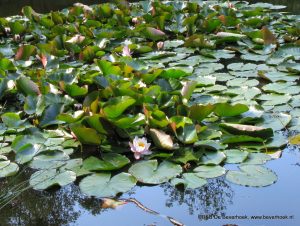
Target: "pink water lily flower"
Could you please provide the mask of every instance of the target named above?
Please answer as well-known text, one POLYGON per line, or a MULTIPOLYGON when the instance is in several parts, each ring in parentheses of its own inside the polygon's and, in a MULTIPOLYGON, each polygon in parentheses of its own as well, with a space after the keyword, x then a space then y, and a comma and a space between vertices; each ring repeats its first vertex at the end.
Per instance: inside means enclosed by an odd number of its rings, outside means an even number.
POLYGON ((141 138, 138 138, 137 135, 133 140, 132 144, 130 141, 129 143, 131 150, 134 154, 135 159, 137 159, 137 160, 141 158, 141 156, 145 155, 149 155, 153 153, 149 150, 151 144, 149 143, 147 143, 147 139, 145 137, 141 138))
POLYGON ((122 54, 122 56, 126 56, 131 57, 132 52, 131 52, 129 47, 126 45, 123 47, 122 54))

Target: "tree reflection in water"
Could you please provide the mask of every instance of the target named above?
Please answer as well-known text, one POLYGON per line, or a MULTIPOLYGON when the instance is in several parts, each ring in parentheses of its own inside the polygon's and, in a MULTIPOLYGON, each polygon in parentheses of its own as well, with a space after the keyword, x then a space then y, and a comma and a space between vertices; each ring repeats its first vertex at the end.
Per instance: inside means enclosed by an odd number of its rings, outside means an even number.
MULTIPOLYGON (((76 222, 83 211, 87 211, 94 216, 99 215, 104 211, 109 210, 101 208, 101 200, 96 198, 84 196, 80 191, 78 185, 72 184, 61 189, 46 191, 35 191, 30 189, 24 192, 14 200, 7 206, 0 211, 0 226, 7 226, 12 225, 25 226, 30 225, 57 226, 68 225, 76 222)), ((227 205, 231 204, 234 193, 229 184, 222 178, 218 178, 209 181, 207 185, 199 189, 190 190, 190 189, 183 191, 174 187, 167 183, 160 186, 164 192, 166 200, 166 207, 170 207, 178 205, 187 205, 189 210, 189 215, 197 215, 200 221, 200 215, 224 215, 227 205)), ((0 185, 1 191, 6 185, 2 182, 0 185)))
POLYGON ((74 185, 54 191, 35 191, 30 189, 24 192, 20 195, 8 205, 0 211, 1 226, 16 225, 20 226, 24 225, 41 225, 46 226, 51 225, 55 226, 66 225, 72 222, 75 222, 80 215, 80 211, 75 209, 74 208, 76 201, 81 195, 78 188, 74 185))
POLYGON ((175 188, 169 184, 165 184, 161 185, 167 198, 166 202, 166 206, 170 207, 184 204, 188 206, 189 214, 193 215, 197 214, 200 221, 200 215, 219 215, 217 216, 225 215, 225 211, 227 207, 227 205, 232 204, 232 199, 234 195, 234 192, 229 183, 225 181, 224 177, 209 180, 208 184, 201 188, 192 190, 193 189, 188 189, 184 191, 175 188))

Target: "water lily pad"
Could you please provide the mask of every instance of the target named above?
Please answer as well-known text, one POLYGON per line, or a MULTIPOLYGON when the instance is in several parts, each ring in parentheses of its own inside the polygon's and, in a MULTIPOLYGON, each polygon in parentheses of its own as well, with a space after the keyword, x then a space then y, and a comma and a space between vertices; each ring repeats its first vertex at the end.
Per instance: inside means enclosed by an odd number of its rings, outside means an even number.
POLYGON ((84 168, 90 171, 99 170, 107 171, 119 169, 130 163, 130 160, 124 156, 120 154, 112 153, 106 153, 101 155, 103 160, 101 160, 97 158, 92 156, 84 160, 83 165, 84 168))
POLYGON ((224 175, 226 171, 225 168, 222 167, 218 165, 214 166, 210 166, 204 165, 203 166, 199 166, 197 167, 193 170, 198 177, 205 178, 213 178, 218 177, 224 175))
POLYGON ((224 151, 224 152, 226 156, 226 158, 225 163, 234 164, 244 162, 247 158, 249 154, 250 153, 246 151, 242 151, 237 149, 228 149, 224 151))
POLYGON ((224 135, 223 137, 222 135, 221 142, 224 144, 232 144, 236 143, 251 142, 260 142, 260 143, 264 142, 264 139, 258 137, 254 137, 245 135, 224 135))
POLYGON ((270 160, 271 160, 271 157, 269 155, 262 153, 249 153, 247 159, 242 163, 244 164, 251 165, 249 164, 254 165, 260 165, 265 163, 270 160))
POLYGON ((246 105, 242 104, 239 104, 231 105, 227 103, 219 103, 215 105, 215 107, 214 111, 217 115, 221 116, 230 117, 239 115, 249 110, 249 109, 246 105))
POLYGON ((106 102, 104 107, 103 110, 107 117, 111 118, 115 118, 121 115, 125 110, 136 102, 136 100, 128 96, 123 96, 121 97, 116 97, 111 99, 107 102, 106 102))
POLYGON ((38 95, 40 92, 38 85, 28 78, 24 76, 22 76, 17 79, 16 83, 18 90, 26 95, 38 95))
POLYGON ((195 153, 192 149, 186 148, 181 148, 177 150, 176 150, 174 154, 170 159, 172 161, 177 163, 181 163, 185 164, 190 161, 198 161, 200 156, 199 157, 199 153, 195 153))
POLYGON ((134 164, 130 167, 128 172, 132 174, 138 181, 147 184, 160 184, 168 181, 173 178, 177 176, 182 172, 182 168, 180 166, 170 162, 166 161, 162 162, 159 166, 157 160, 149 160, 147 161, 142 161, 134 164))
POLYGON ((272 114, 264 114, 263 116, 263 120, 265 120, 261 123, 258 123, 257 126, 261 126, 267 128, 271 128, 275 131, 281 130, 285 128, 290 123, 291 119, 292 119, 290 115, 283 113, 274 113, 272 114))
POLYGON ((84 144, 95 145, 99 145, 101 142, 101 138, 97 131, 91 128, 87 128, 83 126, 75 125, 73 125, 70 127, 73 132, 76 136, 79 141, 84 144))
POLYGON ((277 178, 276 174, 272 171, 264 167, 257 165, 244 165, 239 167, 241 171, 228 171, 226 178, 229 181, 233 183, 245 186, 258 187, 262 187, 270 185, 276 182, 277 178))
POLYGON ((221 151, 206 151, 201 158, 199 163, 205 165, 218 165, 226 159, 226 155, 221 151))
POLYGON ((171 136, 160 130, 155 129, 151 128, 150 130, 150 134, 152 138, 155 145, 159 148, 170 150, 172 150, 174 146, 173 141, 171 137, 171 136))
POLYGON ((82 192, 86 194, 91 196, 102 197, 110 197, 115 196, 120 193, 123 193, 128 191, 134 187, 136 183, 136 179, 131 175, 127 173, 121 173, 111 177, 111 174, 107 173, 97 173, 86 177, 80 182, 79 186, 82 192))
POLYGON ((222 150, 226 148, 227 146, 228 145, 224 145, 219 142, 221 141, 215 140, 201 140, 195 143, 194 144, 195 147, 203 147, 207 149, 214 150, 222 150))
POLYGON ((65 164, 70 158, 68 155, 61 151, 51 151, 47 152, 43 152, 43 154, 38 155, 34 157, 32 161, 30 163, 30 167, 34 169, 44 169, 48 170, 49 169, 53 169, 58 168, 65 164))
POLYGON ((185 189, 195 189, 203 186, 207 184, 207 180, 204 179, 199 177, 196 173, 184 173, 182 176, 182 178, 174 178, 171 180, 171 184, 174 186, 176 186, 182 184, 183 184, 185 189))
POLYGON ((229 133, 236 135, 245 135, 254 137, 258 137, 266 139, 272 137, 273 135, 273 131, 272 129, 265 126, 266 127, 262 127, 246 125, 227 123, 222 123, 218 125, 229 133))
POLYGON ((44 170, 38 171, 32 174, 30 178, 29 182, 32 187, 37 190, 43 190, 55 185, 64 186, 69 184, 75 181, 76 179, 76 175, 74 172, 70 171, 64 171, 60 172, 55 169, 52 169, 48 170, 44 170))

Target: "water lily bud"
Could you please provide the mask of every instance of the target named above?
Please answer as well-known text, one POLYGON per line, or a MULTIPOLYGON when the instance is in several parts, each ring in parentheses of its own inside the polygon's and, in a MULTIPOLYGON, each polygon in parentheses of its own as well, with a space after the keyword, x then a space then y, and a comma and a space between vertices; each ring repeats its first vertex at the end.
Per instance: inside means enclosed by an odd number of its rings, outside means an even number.
POLYGON ((164 45, 164 42, 161 41, 157 43, 157 47, 159 51, 160 50, 163 49, 164 45))

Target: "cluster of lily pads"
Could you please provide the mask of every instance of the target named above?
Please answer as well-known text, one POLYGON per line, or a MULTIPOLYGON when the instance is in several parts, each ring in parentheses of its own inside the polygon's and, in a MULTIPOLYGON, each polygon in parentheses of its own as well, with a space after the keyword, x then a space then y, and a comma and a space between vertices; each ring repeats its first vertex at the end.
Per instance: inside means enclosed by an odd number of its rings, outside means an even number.
MULTIPOLYGON (((22 8, 22 16, 0 18, 0 94, 1 100, 0 147, 0 178, 15 175, 19 170, 19 164, 35 170, 30 179, 30 185, 35 189, 46 189, 54 185, 64 186, 78 179, 81 190, 88 195, 106 197, 129 191, 138 182, 145 184, 157 184, 169 182, 175 186, 182 184, 187 188, 197 188, 207 184, 207 179, 226 175, 226 179, 234 183, 249 186, 267 186, 278 180, 275 173, 262 165, 267 161, 280 156, 280 149, 287 144, 287 138, 281 133, 283 129, 300 130, 300 88, 298 84, 300 69, 300 16, 278 12, 285 7, 264 3, 250 4, 245 1, 227 2, 209 1, 155 1, 131 3, 124 1, 87 6, 79 3, 67 9, 46 14, 38 14, 29 6, 22 8), (85 154, 86 158, 81 158, 77 148, 82 145, 97 146, 98 152, 85 154), (138 154, 134 139, 143 139, 147 148, 138 154), (240 164, 240 170, 225 170, 226 164, 240 164)), ((89 152, 87 147, 80 151, 89 152)))

